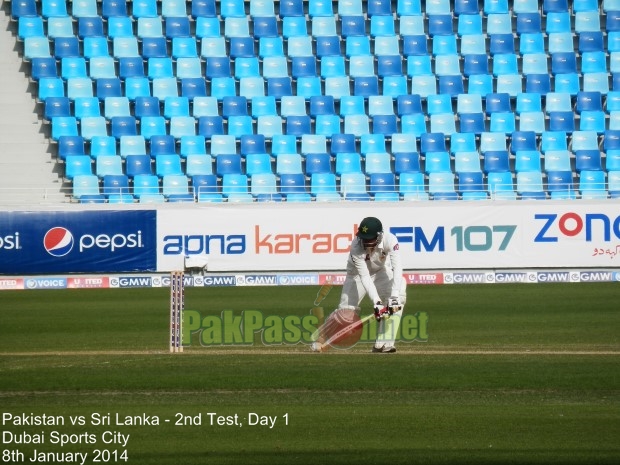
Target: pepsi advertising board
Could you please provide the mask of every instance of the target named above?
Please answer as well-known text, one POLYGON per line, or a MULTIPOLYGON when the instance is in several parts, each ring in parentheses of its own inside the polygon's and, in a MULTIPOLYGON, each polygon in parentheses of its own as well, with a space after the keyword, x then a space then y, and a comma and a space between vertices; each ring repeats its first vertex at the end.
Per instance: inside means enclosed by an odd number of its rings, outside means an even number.
POLYGON ((60 273, 156 271, 156 211, 152 210, 142 211, 62 211, 0 212, 0 274, 22 274, 26 275, 60 273))

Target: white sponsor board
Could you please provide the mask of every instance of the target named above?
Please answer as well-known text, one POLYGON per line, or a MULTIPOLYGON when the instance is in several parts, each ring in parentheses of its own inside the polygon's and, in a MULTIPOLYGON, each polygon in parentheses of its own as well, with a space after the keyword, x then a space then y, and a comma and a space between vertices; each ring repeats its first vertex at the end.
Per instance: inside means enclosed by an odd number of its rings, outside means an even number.
POLYGON ((617 267, 620 262, 620 202, 561 201, 529 202, 432 202, 381 204, 372 203, 212 205, 196 208, 159 209, 157 219, 157 248, 158 272, 182 268, 186 256, 208 255, 208 271, 252 271, 341 270, 345 267, 349 246, 359 222, 366 216, 376 216, 383 222, 384 228, 398 236, 405 269, 476 269, 617 267))

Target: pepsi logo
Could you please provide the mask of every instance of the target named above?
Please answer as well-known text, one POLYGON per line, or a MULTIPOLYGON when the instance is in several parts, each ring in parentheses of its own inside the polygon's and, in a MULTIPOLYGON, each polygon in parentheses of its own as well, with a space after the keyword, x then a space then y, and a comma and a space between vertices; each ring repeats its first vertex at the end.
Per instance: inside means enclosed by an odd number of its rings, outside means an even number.
POLYGON ((44 237, 44 248, 49 254, 55 257, 61 257, 70 253, 74 245, 74 239, 72 233, 64 227, 55 227, 47 231, 44 237))

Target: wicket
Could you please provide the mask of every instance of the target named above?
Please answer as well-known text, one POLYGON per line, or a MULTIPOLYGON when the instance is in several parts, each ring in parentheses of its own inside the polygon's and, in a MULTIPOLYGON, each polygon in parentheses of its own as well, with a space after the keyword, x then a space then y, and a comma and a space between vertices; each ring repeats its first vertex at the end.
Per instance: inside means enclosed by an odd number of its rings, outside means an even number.
POLYGON ((184 273, 180 271, 172 271, 170 278, 170 352, 172 353, 183 352, 182 337, 183 311, 184 309, 184 273))

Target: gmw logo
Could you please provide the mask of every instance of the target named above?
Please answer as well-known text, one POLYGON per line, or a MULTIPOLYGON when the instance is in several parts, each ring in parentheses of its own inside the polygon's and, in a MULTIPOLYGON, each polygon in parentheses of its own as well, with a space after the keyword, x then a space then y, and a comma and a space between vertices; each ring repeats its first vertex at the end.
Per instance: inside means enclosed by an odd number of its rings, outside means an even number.
MULTIPOLYGON (((119 249, 132 248, 143 248, 142 234, 139 230, 134 233, 126 234, 97 234, 99 235, 85 234, 81 235, 77 241, 79 253, 82 253, 89 249, 106 249, 113 253, 119 249)), ((63 227, 54 227, 47 231, 44 237, 44 249, 51 255, 55 257, 61 257, 69 254, 72 250, 76 241, 71 231, 63 227)))

